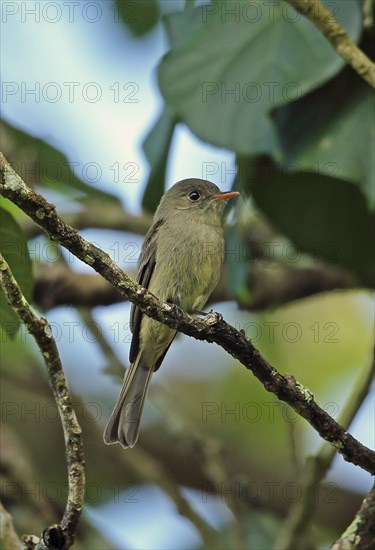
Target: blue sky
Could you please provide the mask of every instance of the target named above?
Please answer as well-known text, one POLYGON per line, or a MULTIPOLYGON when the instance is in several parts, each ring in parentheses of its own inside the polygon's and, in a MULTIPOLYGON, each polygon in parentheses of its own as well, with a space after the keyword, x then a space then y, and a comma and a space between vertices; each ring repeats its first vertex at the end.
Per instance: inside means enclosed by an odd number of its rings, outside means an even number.
MULTIPOLYGON (((43 11, 43 2, 2 2, 3 35, 2 40, 2 116, 12 124, 47 141, 65 153, 80 177, 91 183, 119 195, 128 208, 135 211, 139 209, 139 199, 147 178, 149 169, 141 147, 142 142, 161 111, 162 105, 156 82, 156 66, 167 47, 166 36, 161 26, 141 40, 132 37, 121 22, 114 22, 114 12, 110 8, 111 2, 84 2, 69 11, 68 3, 49 2, 50 8, 43 11), (83 7, 93 5, 90 11, 83 7)), ((174 137, 168 169, 166 186, 186 177, 205 177, 208 169, 224 163, 231 170, 233 155, 200 142, 181 124, 174 137)), ((230 172, 226 178, 213 173, 210 178, 222 188, 230 186, 233 176, 230 172)), ((180 7, 181 1, 163 3, 167 8, 180 7)))

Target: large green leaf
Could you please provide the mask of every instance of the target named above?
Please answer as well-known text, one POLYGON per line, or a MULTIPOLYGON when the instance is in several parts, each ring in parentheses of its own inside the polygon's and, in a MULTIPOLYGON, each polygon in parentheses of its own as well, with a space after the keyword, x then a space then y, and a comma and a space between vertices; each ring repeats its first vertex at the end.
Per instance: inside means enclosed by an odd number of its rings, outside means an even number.
POLYGON ((91 186, 79 179, 70 168, 67 157, 59 151, 42 140, 29 135, 17 129, 3 121, 0 121, 0 129, 2 137, 2 150, 4 155, 20 176, 29 186, 42 185, 68 196, 74 196, 75 199, 84 201, 86 197, 109 200, 119 202, 118 198, 113 195, 91 186))
POLYGON ((198 8, 196 9, 191 9, 182 13, 180 12, 171 13, 164 17, 163 22, 167 32, 171 49, 176 50, 189 41, 190 37, 198 30, 202 24, 202 8, 198 8))
MULTIPOLYGON (((244 154, 278 151, 277 136, 269 115, 271 110, 305 94, 318 85, 322 85, 343 67, 344 62, 312 23, 298 14, 285 2, 278 0, 274 2, 261 1, 257 2, 220 2, 199 7, 192 13, 175 14, 168 26, 172 40, 172 48, 159 67, 159 82, 162 93, 168 105, 190 128, 197 136, 213 144, 244 154)), ((353 39, 357 41, 361 30, 361 7, 357 0, 334 3, 335 15, 353 39)))
MULTIPOLYGON (((31 262, 25 237, 23 232, 10 213, 0 207, 0 248, 1 252, 8 263, 12 272, 24 295, 29 302, 32 296, 33 283, 31 262)), ((0 310, 1 312, 0 325, 7 335, 14 337, 20 324, 20 320, 13 310, 8 304, 4 292, 0 288, 0 310)))
POLYGON ((375 260, 374 253, 375 217, 369 210, 364 196, 356 184, 314 172, 293 171, 278 166, 268 159, 259 157, 255 160, 241 160, 239 166, 243 184, 251 191, 257 204, 275 227, 292 240, 299 250, 311 254, 315 260, 335 263, 352 272, 360 285, 375 288, 375 260))
POLYGON ((297 164, 303 170, 317 170, 328 175, 352 181, 360 186, 373 210, 375 203, 375 197, 373 180, 375 171, 375 99, 373 90, 350 69, 347 69, 327 85, 296 102, 276 110, 274 116, 283 150, 285 162, 297 164))
POLYGON ((115 7, 123 23, 128 26, 135 35, 142 36, 150 30, 155 27, 155 26, 159 20, 160 14, 158 3, 156 0, 115 0, 115 7))
POLYGON ((143 145, 144 151, 150 166, 150 173, 145 191, 143 197, 142 206, 150 212, 154 212, 165 189, 165 179, 166 169, 170 145, 175 127, 175 118, 167 107, 165 108, 160 117, 146 138, 143 145))

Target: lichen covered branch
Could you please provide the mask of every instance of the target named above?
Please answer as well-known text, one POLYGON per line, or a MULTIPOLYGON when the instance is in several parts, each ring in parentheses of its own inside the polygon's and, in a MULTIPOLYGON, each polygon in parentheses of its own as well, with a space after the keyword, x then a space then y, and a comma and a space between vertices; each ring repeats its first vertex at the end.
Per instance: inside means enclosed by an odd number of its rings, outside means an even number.
POLYGON ((371 550, 374 548, 375 534, 375 524, 374 520, 375 514, 375 485, 374 485, 364 500, 360 509, 356 515, 353 521, 340 538, 332 545, 331 550, 371 550))
POLYGON ((51 328, 46 319, 38 317, 27 302, 5 259, 0 252, 0 284, 10 305, 24 324, 29 332, 34 338, 41 352, 47 368, 50 384, 59 412, 64 434, 68 472, 68 498, 64 514, 60 525, 55 525, 45 529, 42 538, 46 548, 67 549, 73 544, 81 512, 83 507, 85 487, 85 475, 83 449, 81 430, 75 414, 67 383, 55 341, 53 337, 51 328))

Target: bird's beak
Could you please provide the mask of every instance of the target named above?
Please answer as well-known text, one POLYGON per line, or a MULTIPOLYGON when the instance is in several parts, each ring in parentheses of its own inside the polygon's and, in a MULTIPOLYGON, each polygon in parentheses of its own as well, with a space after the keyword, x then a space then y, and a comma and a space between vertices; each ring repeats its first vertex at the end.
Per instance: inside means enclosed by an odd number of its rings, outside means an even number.
POLYGON ((229 199, 240 195, 240 193, 235 191, 230 191, 232 192, 225 192, 219 193, 213 196, 213 200, 218 201, 228 200, 229 199))

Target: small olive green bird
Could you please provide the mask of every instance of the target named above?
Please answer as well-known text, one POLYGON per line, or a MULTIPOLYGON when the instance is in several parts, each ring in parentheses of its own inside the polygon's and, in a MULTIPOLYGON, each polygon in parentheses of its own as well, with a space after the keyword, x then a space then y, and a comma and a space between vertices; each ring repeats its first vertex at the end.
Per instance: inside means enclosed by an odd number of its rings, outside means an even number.
MULTIPOLYGON (((162 301, 176 304, 186 312, 194 313, 202 310, 219 279, 223 259, 224 241, 221 221, 223 208, 226 200, 239 195, 239 192, 221 192, 217 186, 209 181, 197 179, 185 179, 175 184, 164 194, 155 213, 153 224, 145 238, 140 256, 137 280, 141 286, 145 287, 162 301)), ((132 305, 130 319, 132 339, 129 357, 131 364, 126 372, 120 394, 104 433, 104 441, 108 444, 119 442, 125 448, 134 446, 138 437, 140 421, 144 403, 152 373, 159 368, 176 334, 175 330, 143 314, 137 306, 132 305)))

